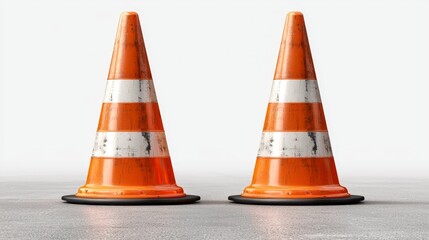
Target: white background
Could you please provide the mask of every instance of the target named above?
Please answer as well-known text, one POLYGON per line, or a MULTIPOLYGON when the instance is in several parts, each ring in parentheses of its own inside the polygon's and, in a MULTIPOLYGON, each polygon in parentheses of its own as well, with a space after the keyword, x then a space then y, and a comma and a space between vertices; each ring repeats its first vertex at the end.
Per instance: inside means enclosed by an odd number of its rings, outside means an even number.
POLYGON ((55 176, 76 177, 83 181, 88 168, 120 12, 130 10, 139 13, 176 177, 212 175, 241 175, 251 177, 257 152, 286 13, 298 10, 304 14, 338 171, 340 178, 357 177, 364 179, 368 177, 427 177, 429 168, 429 76, 428 71, 429 57, 429 1, 362 1, 320 1, 236 0, 94 1, 0 0, 0 176, 24 179, 55 176))

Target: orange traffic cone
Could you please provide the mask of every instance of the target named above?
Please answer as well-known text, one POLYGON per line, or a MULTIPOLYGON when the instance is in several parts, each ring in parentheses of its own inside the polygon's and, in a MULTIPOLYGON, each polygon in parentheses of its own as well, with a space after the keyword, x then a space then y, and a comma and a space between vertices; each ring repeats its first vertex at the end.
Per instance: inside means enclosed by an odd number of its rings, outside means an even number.
POLYGON ((302 12, 290 12, 288 16, 284 30, 275 73, 270 100, 268 106, 263 132, 253 177, 252 184, 245 189, 242 195, 229 196, 229 200, 239 203, 260 204, 339 204, 356 203, 362 201, 365 197, 350 195, 345 187, 341 186, 338 179, 317 82, 302 12))
POLYGON ((109 72, 105 96, 101 111, 100 119, 86 184, 78 189, 78 192, 74 195, 63 196, 62 199, 70 203, 123 205, 130 204, 172 204, 191 203, 199 200, 200 196, 186 195, 181 187, 176 184, 165 135, 148 60, 139 20, 137 13, 131 12, 126 12, 121 15, 109 72))

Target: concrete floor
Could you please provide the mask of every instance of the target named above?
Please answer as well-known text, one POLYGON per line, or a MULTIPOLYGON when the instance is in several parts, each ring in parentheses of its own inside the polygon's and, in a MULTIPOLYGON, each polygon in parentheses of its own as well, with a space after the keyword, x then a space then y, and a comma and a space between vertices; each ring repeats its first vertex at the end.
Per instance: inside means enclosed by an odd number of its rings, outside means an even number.
POLYGON ((195 182, 195 178, 178 182, 190 194, 196 194, 202 196, 202 202, 193 205, 167 206, 101 206, 75 205, 63 203, 59 198, 63 195, 73 193, 82 182, 62 182, 54 181, 34 182, 20 182, 0 178, 0 239, 429 239, 429 179, 387 180, 378 179, 370 180, 354 179, 342 181, 352 194, 364 195, 366 199, 364 204, 341 206, 266 206, 230 204, 226 199, 228 195, 239 193, 250 179, 235 177, 206 177, 195 182))

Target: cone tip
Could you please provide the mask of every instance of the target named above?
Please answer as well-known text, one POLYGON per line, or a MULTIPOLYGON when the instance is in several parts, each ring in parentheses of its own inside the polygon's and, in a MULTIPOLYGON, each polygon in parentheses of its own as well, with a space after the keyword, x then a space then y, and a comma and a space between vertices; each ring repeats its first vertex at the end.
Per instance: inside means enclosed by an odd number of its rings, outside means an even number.
POLYGON ((288 16, 292 16, 290 17, 295 16, 303 16, 303 13, 302 13, 298 11, 292 11, 294 12, 290 12, 289 11, 288 16))
POLYGON ((121 16, 137 16, 139 15, 135 12, 129 11, 125 11, 127 12, 122 12, 121 16))

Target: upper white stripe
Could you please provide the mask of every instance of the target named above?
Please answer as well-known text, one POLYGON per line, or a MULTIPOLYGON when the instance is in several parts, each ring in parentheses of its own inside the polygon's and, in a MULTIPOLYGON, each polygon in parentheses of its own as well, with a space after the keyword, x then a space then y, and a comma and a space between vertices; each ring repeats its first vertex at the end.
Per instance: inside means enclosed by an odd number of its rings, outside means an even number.
POLYGON ((97 133, 92 156, 95 157, 162 157, 168 157, 169 153, 165 135, 165 132, 97 132, 97 133))
POLYGON ((157 100, 153 82, 152 80, 108 80, 105 93, 104 102, 122 103, 151 102, 157 102, 157 100))
POLYGON ((263 132, 259 150, 258 157, 331 157, 332 153, 328 132, 263 132))
POLYGON ((269 102, 274 103, 283 103, 304 102, 308 103, 317 102, 321 102, 321 100, 317 80, 274 80, 273 82, 271 94, 269 102))

